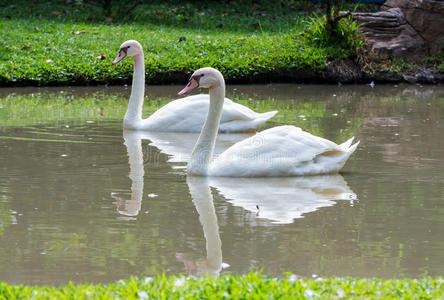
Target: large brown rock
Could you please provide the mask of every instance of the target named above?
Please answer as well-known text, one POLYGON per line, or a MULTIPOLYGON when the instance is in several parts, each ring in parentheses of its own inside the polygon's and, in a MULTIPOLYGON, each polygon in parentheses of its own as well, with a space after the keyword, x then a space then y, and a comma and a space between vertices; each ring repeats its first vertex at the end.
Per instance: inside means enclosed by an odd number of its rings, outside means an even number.
POLYGON ((440 51, 444 41, 444 0, 387 0, 382 7, 384 10, 389 10, 393 8, 400 8, 402 11, 408 24, 423 38, 426 48, 427 54, 435 54, 440 51))
POLYGON ((361 25, 360 29, 365 35, 366 40, 372 51, 373 55, 381 59, 386 59, 390 57, 395 57, 407 59, 415 59, 423 56, 425 49, 425 45, 422 38, 406 20, 401 9, 397 8, 393 8, 388 10, 374 13, 354 13, 353 16, 361 25))
POLYGON ((361 29, 365 34, 367 42, 376 56, 382 59, 390 57, 395 57, 410 60, 420 60, 425 56, 439 53, 444 44, 444 0, 389 0, 382 6, 383 11, 372 13, 354 13, 353 16, 361 25, 361 29))

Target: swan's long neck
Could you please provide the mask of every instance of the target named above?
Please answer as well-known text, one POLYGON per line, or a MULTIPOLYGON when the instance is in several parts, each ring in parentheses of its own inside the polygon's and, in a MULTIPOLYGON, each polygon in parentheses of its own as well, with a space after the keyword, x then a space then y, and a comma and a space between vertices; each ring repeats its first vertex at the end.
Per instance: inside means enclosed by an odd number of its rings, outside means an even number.
POLYGON ((133 129, 137 129, 137 123, 142 122, 142 109, 144 97, 145 79, 145 74, 144 57, 143 53, 137 55, 133 57, 134 63, 134 68, 132 84, 131 93, 127 111, 124 118, 124 128, 133 129))
POLYGON ((219 85, 209 89, 210 104, 206 120, 192 153, 190 161, 188 165, 188 174, 201 175, 205 176, 208 175, 208 170, 213 154, 214 149, 224 102, 225 92, 225 84, 223 78, 222 78, 219 85))

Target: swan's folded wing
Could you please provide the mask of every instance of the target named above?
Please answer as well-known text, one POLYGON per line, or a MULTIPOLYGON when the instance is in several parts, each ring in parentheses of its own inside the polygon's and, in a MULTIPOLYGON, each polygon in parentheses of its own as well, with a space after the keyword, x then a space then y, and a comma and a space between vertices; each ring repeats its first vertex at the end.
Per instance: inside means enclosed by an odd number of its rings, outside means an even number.
MULTIPOLYGON (((183 98, 170 102, 152 114, 145 122, 149 122, 150 126, 153 130, 168 131, 191 132, 199 132, 203 125, 208 112, 209 102, 209 94, 200 94, 183 98)), ((277 111, 259 114, 255 112, 247 107, 234 102, 226 97, 221 118, 220 130, 229 132, 246 131, 253 130, 260 126, 277 113, 277 111)))
POLYGON ((326 152, 333 151, 341 151, 337 144, 326 139, 312 135, 294 126, 279 126, 263 131, 234 145, 221 154, 212 164, 210 168, 210 174, 216 176, 281 176, 293 174, 297 174, 299 169, 302 173, 307 173, 304 169, 306 165, 311 164, 316 157, 326 152))
MULTIPOLYGON (((260 115, 246 106, 234 102, 228 98, 225 98, 224 101, 223 110, 221 118, 221 122, 229 122, 237 120, 252 120, 256 118, 260 115)), ((179 100, 182 101, 181 105, 185 106, 189 106, 194 108, 198 107, 200 108, 204 107, 205 112, 204 117, 206 117, 206 112, 208 111, 209 101, 209 94, 200 94, 187 97, 179 100)))
POLYGON ((227 98, 225 98, 223 109, 223 113, 221 118, 221 122, 228 122, 238 120, 252 120, 258 117, 261 114, 259 114, 247 107, 243 105, 237 103, 227 98))
POLYGON ((166 131, 189 132, 199 132, 201 129, 208 111, 208 97, 202 97, 203 95, 195 95, 170 102, 152 114, 147 120, 155 126, 157 130, 166 131))

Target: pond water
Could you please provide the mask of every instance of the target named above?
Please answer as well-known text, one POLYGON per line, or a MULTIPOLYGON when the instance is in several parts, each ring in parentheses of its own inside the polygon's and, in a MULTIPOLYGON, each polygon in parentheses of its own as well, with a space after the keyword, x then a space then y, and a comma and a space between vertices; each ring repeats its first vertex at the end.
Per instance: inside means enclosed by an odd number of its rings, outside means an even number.
MULTIPOLYGON (((257 85, 253 86, 228 86, 227 96, 258 111, 279 109, 280 113, 265 127, 291 124, 340 143, 353 136, 362 142, 339 175, 287 178, 225 179, 187 177, 184 168, 197 135, 176 133, 123 132, 121 123, 129 95, 128 87, 0 89, 0 281, 28 284, 61 284, 69 282, 108 282, 132 276, 154 276, 161 273, 191 275, 242 273, 263 269, 262 273, 277 276, 290 272, 303 276, 419 277, 425 275, 444 275, 444 86, 374 86, 257 85)), ((145 103, 145 117, 170 100, 182 88, 178 86, 149 86, 145 103)), ((218 137, 217 153, 249 135, 223 134, 218 137)))

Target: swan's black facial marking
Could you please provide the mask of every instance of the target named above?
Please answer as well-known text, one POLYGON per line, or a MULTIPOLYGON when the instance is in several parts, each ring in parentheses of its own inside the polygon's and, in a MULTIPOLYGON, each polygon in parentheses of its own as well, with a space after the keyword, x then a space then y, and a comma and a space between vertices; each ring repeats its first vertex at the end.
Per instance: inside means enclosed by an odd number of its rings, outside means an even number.
POLYGON ((200 74, 197 74, 191 77, 189 81, 188 86, 190 86, 191 85, 193 80, 197 83, 197 87, 201 86, 200 85, 200 78, 201 78, 206 74, 201 73, 203 74, 198 75, 200 74))
POLYGON ((127 55, 127 50, 131 47, 129 46, 125 47, 120 48, 119 53, 119 57, 120 55, 121 57, 122 53, 125 58, 127 55))
POLYGON ((200 79, 206 74, 200 73, 202 74, 193 74, 190 78, 186 87, 179 92, 178 95, 182 95, 186 94, 195 89, 200 87, 200 79))
POLYGON ((199 86, 199 84, 200 78, 204 76, 204 74, 200 74, 200 75, 197 74, 192 76, 191 77, 189 80, 187 85, 188 87, 192 85, 193 84, 193 80, 197 85, 198 88, 199 86))
POLYGON ((121 47, 119 50, 117 58, 113 61, 112 65, 114 65, 121 61, 122 60, 126 57, 127 57, 128 53, 127 52, 130 47, 131 46, 127 46, 125 47, 121 47))
POLYGON ((198 81, 200 80, 200 78, 204 77, 205 74, 203 73, 201 74, 197 74, 193 76, 192 75, 192 79, 196 79, 194 80, 198 81))

